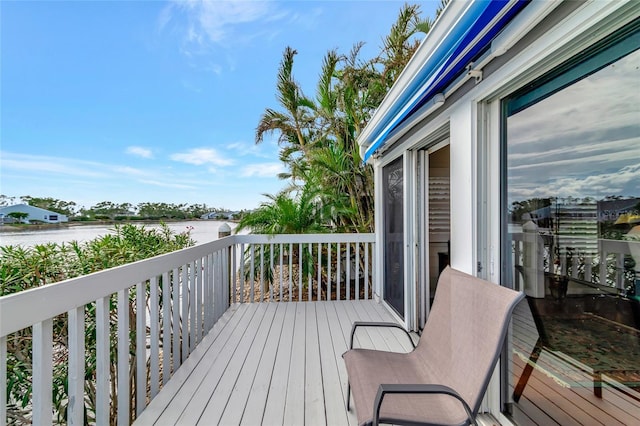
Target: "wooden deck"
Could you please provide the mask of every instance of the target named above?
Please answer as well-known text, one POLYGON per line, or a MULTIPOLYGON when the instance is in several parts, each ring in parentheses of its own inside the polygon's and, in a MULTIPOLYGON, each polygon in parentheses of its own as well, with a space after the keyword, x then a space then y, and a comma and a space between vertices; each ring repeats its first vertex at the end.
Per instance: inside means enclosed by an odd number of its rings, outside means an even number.
MULTIPOLYGON (((578 362, 561 353, 551 353, 543 350, 519 402, 513 406, 513 417, 518 425, 640 425, 640 392, 616 382, 613 378, 602 375, 605 382, 602 389, 602 398, 594 395, 592 375, 588 366, 580 366, 578 362)), ((510 367, 513 383, 518 381, 538 336, 532 316, 526 303, 520 303, 514 313, 513 329, 514 333, 512 362, 510 367)))
MULTIPOLYGON (((261 303, 236 304, 229 309, 138 419, 135 424, 232 425, 281 425, 339 425, 356 424, 355 414, 346 410, 346 370, 341 355, 347 350, 351 326, 354 321, 394 321, 393 317, 380 305, 372 301, 330 301, 322 302, 261 303)), ((392 330, 370 328, 357 331, 357 346, 399 351, 409 351, 411 347, 405 335, 392 330)))

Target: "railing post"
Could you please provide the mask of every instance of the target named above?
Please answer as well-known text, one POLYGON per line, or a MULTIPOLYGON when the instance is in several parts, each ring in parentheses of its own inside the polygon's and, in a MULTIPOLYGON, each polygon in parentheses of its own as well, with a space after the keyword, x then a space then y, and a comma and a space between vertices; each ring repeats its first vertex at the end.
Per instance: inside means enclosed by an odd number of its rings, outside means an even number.
MULTIPOLYGON (((224 271, 221 277, 223 285, 227 287, 227 291, 223 291, 221 296, 225 297, 225 306, 228 306, 229 302, 229 296, 225 296, 226 293, 231 291, 229 287, 233 286, 233 297, 235 300, 235 282, 232 283, 230 282, 231 260, 232 249, 230 245, 226 252, 227 260, 225 263, 226 271, 224 271)), ((227 223, 223 223, 218 230, 218 238, 221 239, 227 237, 231 235, 231 228, 227 223)))

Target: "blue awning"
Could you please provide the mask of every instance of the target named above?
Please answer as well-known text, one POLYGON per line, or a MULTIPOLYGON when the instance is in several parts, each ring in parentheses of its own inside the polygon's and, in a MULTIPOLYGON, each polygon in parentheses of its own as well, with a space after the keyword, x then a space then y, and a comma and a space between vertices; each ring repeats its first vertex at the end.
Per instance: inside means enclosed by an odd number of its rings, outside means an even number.
POLYGON ((482 0, 469 2, 468 6, 451 27, 447 34, 431 53, 405 90, 395 101, 385 116, 380 119, 371 133, 374 139, 365 151, 364 162, 378 149, 386 143, 387 136, 404 121, 443 90, 464 72, 469 63, 481 54, 498 34, 518 12, 528 4, 529 0, 482 0))

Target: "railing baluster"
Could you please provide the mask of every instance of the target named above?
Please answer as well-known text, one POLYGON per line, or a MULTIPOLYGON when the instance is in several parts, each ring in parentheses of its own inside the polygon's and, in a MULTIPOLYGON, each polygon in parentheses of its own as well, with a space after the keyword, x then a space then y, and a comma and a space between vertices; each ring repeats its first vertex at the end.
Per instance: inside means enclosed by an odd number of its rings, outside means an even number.
POLYGON ((85 309, 84 305, 75 309, 68 311, 68 346, 69 350, 68 373, 68 398, 69 396, 67 419, 68 424, 73 425, 84 425, 84 388, 85 366, 85 321, 84 314, 85 309))
POLYGON ((240 247, 240 255, 239 274, 240 272, 239 281, 239 290, 238 288, 239 296, 239 303, 244 303, 244 299, 245 277, 245 244, 243 243, 240 247))
POLYGON ((255 275, 255 255, 256 245, 251 243, 250 248, 250 290, 249 303, 253 303, 254 301, 254 297, 255 275))
POLYGON ((163 328, 162 339, 163 367, 163 373, 162 382, 163 386, 167 383, 171 374, 171 292, 171 288, 169 279, 170 275, 168 271, 163 273, 162 278, 162 324, 163 328))
POLYGON ((117 425, 128 425, 130 418, 130 399, 129 376, 129 297, 128 299, 129 288, 118 291, 117 314, 118 321, 117 330, 117 336, 118 340, 117 345, 117 421, 117 425))
POLYGON ((0 338, 0 426, 5 426, 7 421, 6 414, 7 388, 5 384, 7 383, 6 378, 7 365, 6 361, 7 357, 7 340, 5 335, 0 338))
POLYGON ((182 266, 181 300, 182 304, 181 316, 182 332, 181 334, 182 342, 181 362, 183 363, 189 355, 189 305, 190 301, 189 284, 189 276, 188 265, 186 264, 182 266))
MULTIPOLYGON (((328 243, 327 246, 328 251, 327 256, 327 300, 330 301, 331 299, 331 289, 332 285, 331 272, 331 264, 332 258, 331 243, 328 243)), ((321 265, 321 264, 317 265, 320 269, 321 265)))
POLYGON ((195 325, 194 329, 195 337, 193 345, 194 348, 201 341, 203 328, 202 323, 202 295, 203 291, 202 284, 202 258, 198 258, 195 262, 195 272, 193 285, 195 286, 195 300, 196 304, 195 309, 195 325))
POLYGON ((232 251, 232 264, 231 262, 232 272, 233 293, 233 297, 232 299, 233 303, 239 302, 236 299, 236 288, 238 280, 238 246, 233 244, 232 251))
POLYGON ((317 246, 318 255, 317 260, 318 269, 317 274, 318 300, 320 300, 320 291, 322 283, 321 276, 321 261, 322 243, 318 243, 317 246))
POLYGON ((359 300, 360 298, 360 279, 359 281, 360 271, 359 269, 360 265, 359 261, 360 259, 360 244, 358 241, 356 244, 356 253, 355 257, 356 261, 355 263, 356 267, 355 273, 356 289, 355 300, 359 300))
POLYGON ((206 255, 205 266, 205 272, 203 284, 204 284, 205 294, 204 306, 205 326, 204 335, 207 335, 212 327, 212 313, 213 293, 211 288, 212 272, 212 254, 210 253, 206 255))
POLYGON ((220 282, 221 289, 223 294, 222 303, 223 308, 221 311, 221 315, 227 310, 230 305, 229 302, 230 298, 229 289, 229 282, 230 270, 229 272, 230 264, 230 255, 229 250, 225 249, 221 251, 221 255, 223 263, 222 268, 222 276, 220 282))
POLYGON ((337 280, 336 285, 336 300, 341 300, 340 298, 341 276, 341 244, 339 241, 337 244, 337 251, 336 255, 337 259, 336 270, 336 276, 337 280))
POLYGON ((259 288, 261 297, 259 301, 261 302, 263 301, 265 296, 264 291, 264 244, 260 244, 260 290, 259 288))
MULTIPOLYGON (((308 265, 307 283, 308 287, 308 301, 312 301, 312 265, 308 265)), ((308 257, 310 262, 312 262, 313 256, 313 254, 312 243, 309 243, 307 248, 309 253, 308 257)), ((319 301, 319 296, 318 299, 319 301)))
POLYGON ((220 252, 216 251, 213 255, 213 317, 214 324, 222 314, 220 311, 222 296, 220 293, 220 280, 222 279, 221 274, 220 267, 221 263, 220 258, 220 252))
POLYGON ((283 300, 283 271, 284 247, 282 243, 280 243, 279 248, 279 301, 282 302, 283 300))
POLYGON ((188 354, 190 354, 195 347, 196 343, 196 319, 197 291, 197 287, 195 269, 195 262, 193 261, 189 263, 188 270, 188 283, 189 305, 189 325, 188 354))
POLYGON ((289 243, 289 293, 288 300, 291 301, 293 300, 292 294, 293 272, 293 243, 289 243))
POLYGON ((368 300, 369 298, 369 267, 370 269, 369 260, 369 243, 364 243, 365 256, 364 267, 364 277, 365 295, 365 299, 368 300))
POLYGON ((199 319, 201 326, 201 330, 200 335, 203 339, 207 334, 209 330, 208 323, 209 325, 208 315, 209 289, 208 285, 209 275, 209 256, 207 253, 201 260, 201 266, 202 270, 200 274, 201 280, 200 286, 202 293, 201 307, 202 311, 202 318, 199 319))
POLYGON ((214 291, 216 298, 214 305, 215 307, 215 311, 214 318, 216 322, 220 317, 222 315, 223 297, 221 290, 222 276, 222 264, 221 253, 217 250, 214 255, 215 263, 215 287, 214 291))
POLYGON ((136 416, 140 415, 146 406, 146 316, 146 282, 140 282, 136 284, 136 348, 135 352, 136 356, 136 382, 135 386, 136 392, 135 406, 136 412, 136 416))
POLYGON ((108 425, 110 416, 110 377, 111 373, 110 346, 110 295, 96 300, 96 424, 101 425, 108 425))
POLYGON ((584 275, 583 279, 587 281, 591 281, 593 280, 592 275, 592 262, 593 260, 591 256, 585 256, 585 264, 584 275))
POLYGON ((346 267, 346 299, 344 300, 351 300, 351 285, 350 287, 351 279, 351 243, 345 243, 347 244, 346 267))
POLYGON ((302 301, 303 288, 302 287, 303 279, 302 281, 303 269, 303 244, 299 242, 298 247, 299 259, 298 282, 298 289, 299 301, 302 301))
POLYGON ((180 347, 180 309, 181 305, 180 300, 180 286, 179 269, 174 267, 172 274, 172 291, 173 295, 171 304, 172 308, 172 323, 173 328, 172 339, 172 373, 175 373, 181 364, 180 347))
POLYGON ((159 322, 159 306, 158 283, 157 275, 150 278, 150 299, 149 303, 150 307, 150 398, 153 399, 159 391, 159 368, 160 364, 159 359, 159 339, 160 335, 159 322))
MULTIPOLYGON (((33 338, 33 363, 32 367, 33 375, 32 389, 33 403, 33 424, 38 425, 52 425, 52 384, 53 372, 52 368, 53 346, 53 332, 52 327, 53 323, 53 319, 48 319, 33 325, 32 340, 33 338)), ((3 382, 1 385, 6 386, 3 382)))
POLYGON ((616 261, 615 268, 615 285, 617 289, 624 291, 624 254, 616 253, 615 257, 616 261))
POLYGON ((608 285, 607 280, 607 274, 608 252, 604 250, 604 246, 600 252, 599 250, 600 256, 600 285, 602 286, 606 286, 608 285))
POLYGON ((270 244, 269 246, 270 264, 269 262, 270 267, 270 271, 271 281, 269 287, 269 301, 273 301, 273 287, 275 284, 274 275, 273 277, 274 265, 274 244, 270 244))

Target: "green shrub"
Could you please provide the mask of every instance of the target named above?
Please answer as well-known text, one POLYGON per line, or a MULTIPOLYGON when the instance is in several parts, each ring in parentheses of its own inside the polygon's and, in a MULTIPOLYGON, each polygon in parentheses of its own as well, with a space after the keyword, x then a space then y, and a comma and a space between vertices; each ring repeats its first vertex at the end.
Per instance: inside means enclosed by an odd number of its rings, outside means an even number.
MULTIPOLYGON (((36 245, 32 247, 10 246, 0 246, 0 296, 6 295, 49 284, 185 248, 194 244, 189 232, 175 233, 163 223, 159 229, 129 224, 115 226, 112 232, 85 243, 73 242, 65 244, 50 243, 36 245)), ((7 336, 7 390, 9 398, 8 411, 9 418, 17 424, 30 422, 32 393, 31 385, 31 327, 7 336)), ((66 315, 60 315, 53 320, 55 358, 53 376, 53 402, 57 422, 66 424, 66 411, 68 403, 67 370, 68 366, 67 349, 68 339, 66 315)), ((85 417, 90 424, 95 417, 95 344, 95 304, 88 304, 85 310, 85 351, 86 356, 85 389, 85 417)), ((117 317, 115 301, 112 297, 110 318, 112 334, 111 343, 111 360, 115 365, 117 340, 115 336, 117 317)), ((135 313, 134 293, 130 293, 129 313, 135 313)), ((135 346, 135 321, 132 321, 130 334, 135 346)), ((135 356, 131 356, 131 367, 135 366, 135 356)), ((114 369, 110 380, 115 383, 114 369)), ((136 386, 132 380, 131 387, 136 386)))

